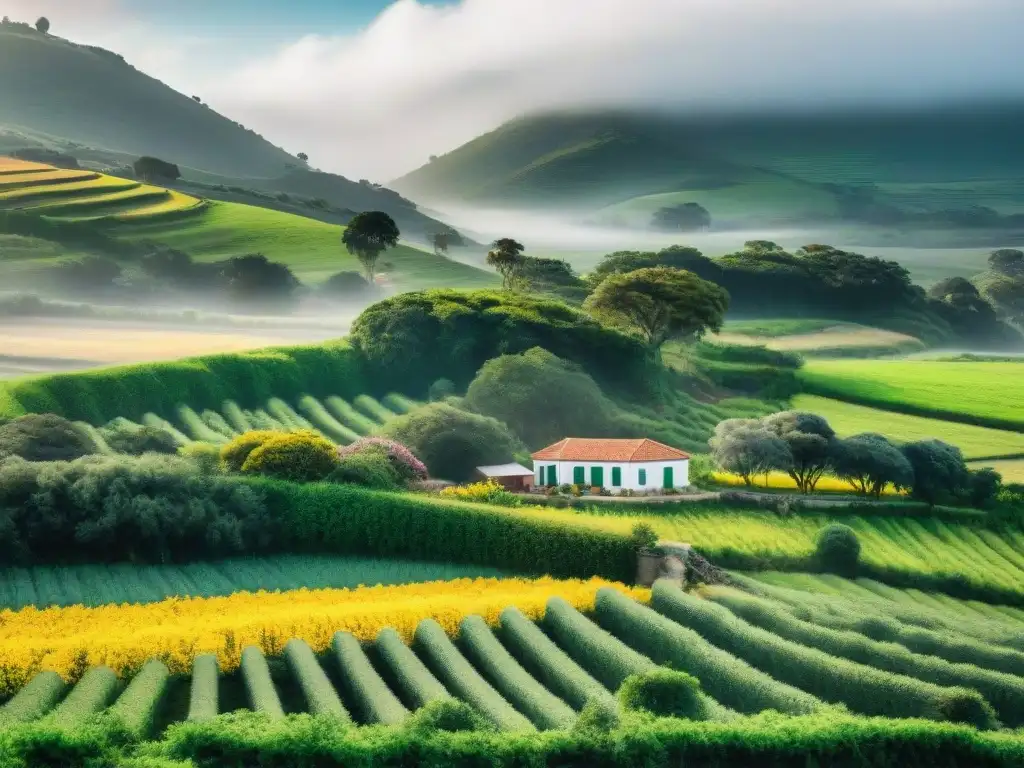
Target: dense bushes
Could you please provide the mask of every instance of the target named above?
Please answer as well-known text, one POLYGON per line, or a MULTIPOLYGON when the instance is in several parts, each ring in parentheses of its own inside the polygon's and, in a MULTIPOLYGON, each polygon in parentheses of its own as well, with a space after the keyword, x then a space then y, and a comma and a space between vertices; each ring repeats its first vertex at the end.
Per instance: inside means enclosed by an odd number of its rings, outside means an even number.
POLYGON ((152 426, 136 424, 123 419, 116 419, 98 431, 104 441, 114 452, 136 456, 148 453, 176 454, 179 447, 176 437, 166 430, 152 426))
POLYGON ((619 700, 623 708, 628 711, 639 711, 661 716, 691 719, 706 719, 707 715, 704 701, 700 695, 700 685, 695 678, 685 673, 665 668, 661 668, 647 673, 631 675, 624 681, 617 694, 619 700))
POLYGON ((381 388, 394 389, 421 396, 429 384, 444 376, 459 386, 466 386, 485 361, 502 354, 515 354, 540 346, 561 357, 576 362, 603 383, 635 394, 648 391, 653 375, 646 352, 636 339, 606 328, 580 311, 560 302, 495 291, 472 291, 440 290, 402 294, 371 306, 353 323, 351 341, 365 356, 374 379, 381 388))
POLYGON ((861 547, 858 539, 853 529, 843 524, 835 523, 827 526, 819 532, 816 542, 816 556, 819 566, 824 570, 847 576, 855 575, 858 567, 861 547))
POLYGON ((316 481, 325 479, 338 467, 339 459, 335 445, 315 432, 304 430, 291 433, 280 434, 262 443, 250 452, 242 466, 242 473, 255 474, 295 481, 316 481))
POLYGON ((426 480, 428 475, 426 466, 404 445, 395 441, 379 437, 365 437, 338 449, 338 454, 343 463, 346 459, 363 454, 378 455, 383 457, 393 471, 398 480, 404 483, 426 480))
POLYGON ((539 521, 496 509, 466 505, 422 496, 387 494, 346 485, 289 483, 259 480, 252 482, 253 487, 266 492, 269 512, 282 528, 277 544, 283 551, 352 554, 486 565, 519 573, 588 578, 595 575, 618 581, 631 582, 635 569, 635 557, 627 536, 584 529, 570 523, 539 521))
POLYGON ((0 463, 0 547, 13 564, 34 564, 91 561, 161 562, 221 557, 240 552, 253 553, 268 550, 274 538, 262 491, 226 478, 196 474, 193 463, 176 457, 151 455, 138 458, 93 456, 66 463, 27 462, 13 458, 0 463))
POLYGON ((73 424, 62 417, 49 413, 22 416, 0 426, 0 460, 8 456, 17 456, 30 461, 59 461, 76 459, 97 451, 95 444, 73 424))
POLYGON ((427 465, 432 476, 453 481, 471 480, 476 466, 499 464, 510 461, 520 446, 507 427, 495 419, 464 411, 447 403, 433 403, 414 410, 389 422, 384 429, 386 434, 404 444, 427 465))

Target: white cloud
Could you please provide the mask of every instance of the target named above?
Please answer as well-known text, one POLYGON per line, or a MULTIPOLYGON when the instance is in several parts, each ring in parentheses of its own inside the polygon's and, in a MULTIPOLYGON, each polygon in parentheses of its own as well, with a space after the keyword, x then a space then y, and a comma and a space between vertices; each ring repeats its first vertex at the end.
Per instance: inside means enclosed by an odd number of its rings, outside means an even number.
POLYGON ((125 28, 146 23, 140 18, 112 28, 108 21, 114 5, 130 12, 131 0, 0 0, 0 14, 7 7, 63 6, 61 26, 78 27, 125 54, 129 61, 187 92, 201 93, 214 107, 294 151, 307 151, 315 165, 351 176, 387 180, 519 114, 542 109, 612 105, 677 106, 696 105, 747 106, 909 100, 1024 92, 1024 56, 1020 55, 1019 31, 1024 28, 1024 0, 465 0, 454 6, 423 6, 415 0, 399 0, 356 36, 308 36, 273 50, 250 52, 243 38, 185 39, 156 33, 141 35, 125 28), (80 9, 77 21, 67 16, 71 5, 80 9))

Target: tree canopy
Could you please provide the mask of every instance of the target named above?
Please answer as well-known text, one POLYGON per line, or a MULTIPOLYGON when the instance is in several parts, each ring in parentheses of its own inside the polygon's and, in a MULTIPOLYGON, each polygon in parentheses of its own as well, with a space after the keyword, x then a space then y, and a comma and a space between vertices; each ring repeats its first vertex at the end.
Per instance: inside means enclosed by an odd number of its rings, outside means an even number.
POLYGON ((39 17, 35 23, 35 27, 40 33, 44 34, 48 34, 51 27, 50 20, 46 17, 39 17))
POLYGON ((133 170, 138 178, 147 181, 175 181, 181 177, 181 172, 177 165, 152 156, 144 156, 137 159, 133 164, 133 170))
POLYGON ((494 268, 502 276, 503 288, 509 290, 516 288, 520 279, 525 262, 523 254, 525 249, 522 244, 511 238, 502 238, 494 242, 486 258, 486 263, 494 268))
POLYGON ((914 481, 914 469, 898 447, 881 434, 864 433, 836 442, 833 454, 833 470, 836 476, 846 480, 863 494, 879 497, 889 485, 898 490, 910 489, 914 481))
POLYGON ((695 202, 689 202, 676 206, 664 207, 656 211, 652 218, 652 226, 657 229, 668 231, 681 231, 685 232, 702 231, 710 228, 712 220, 709 212, 702 206, 695 202))
POLYGON ((702 279, 690 272, 664 267, 653 267, 610 276, 600 283, 584 304, 584 308, 595 316, 614 324, 635 330, 651 350, 658 350, 670 337, 697 341, 709 330, 720 331, 729 300, 728 293, 717 285, 702 279))
POLYGON ((354 254, 362 265, 368 281, 372 283, 375 277, 377 263, 382 253, 398 244, 400 232, 395 222, 387 213, 379 211, 370 211, 357 214, 348 224, 342 235, 342 241, 348 251, 354 254))
POLYGON ((814 491, 822 476, 831 468, 834 458, 835 433, 825 418, 813 413, 798 411, 787 411, 769 415, 762 422, 767 429, 780 437, 788 445, 792 458, 792 464, 787 470, 801 492, 808 493, 814 491))
POLYGON ((963 492, 968 486, 970 476, 963 456, 959 448, 938 440, 922 440, 904 445, 901 450, 913 469, 913 477, 912 496, 933 505, 945 500, 951 500, 963 492))
POLYGON ((729 419, 719 423, 709 443, 714 461, 722 469, 740 476, 747 486, 751 486, 754 475, 767 475, 770 471, 788 471, 792 468, 793 458, 788 445, 781 437, 766 428, 758 419, 729 419))

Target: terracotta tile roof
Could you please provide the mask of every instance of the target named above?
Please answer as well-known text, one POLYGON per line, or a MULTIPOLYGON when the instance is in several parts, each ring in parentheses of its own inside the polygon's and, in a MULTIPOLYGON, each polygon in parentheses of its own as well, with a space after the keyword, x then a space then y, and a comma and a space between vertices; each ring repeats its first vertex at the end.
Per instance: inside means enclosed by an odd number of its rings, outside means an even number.
POLYGON ((634 462, 683 460, 690 458, 689 454, 649 439, 605 439, 566 438, 531 455, 534 460, 568 461, 634 462))

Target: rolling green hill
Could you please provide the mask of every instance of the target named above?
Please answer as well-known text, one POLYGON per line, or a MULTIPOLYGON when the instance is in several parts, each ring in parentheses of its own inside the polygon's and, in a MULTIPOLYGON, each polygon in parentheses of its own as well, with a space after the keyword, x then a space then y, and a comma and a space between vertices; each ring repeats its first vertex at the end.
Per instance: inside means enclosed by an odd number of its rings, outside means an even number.
POLYGON ((1024 108, 1013 106, 938 107, 930 112, 784 115, 680 116, 611 112, 537 115, 513 120, 393 182, 398 191, 427 200, 530 206, 557 202, 591 209, 609 207, 603 218, 645 222, 661 206, 693 201, 707 206, 717 225, 733 221, 832 221, 879 214, 878 205, 913 214, 986 206, 1004 215, 1024 212, 1024 154, 1012 128, 1024 119, 1024 108))

